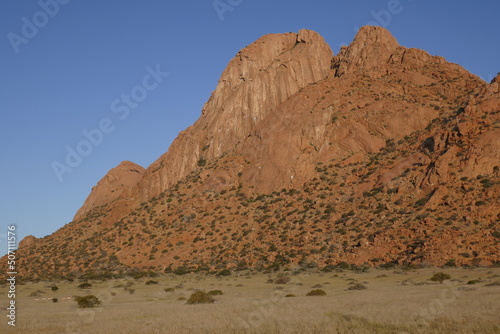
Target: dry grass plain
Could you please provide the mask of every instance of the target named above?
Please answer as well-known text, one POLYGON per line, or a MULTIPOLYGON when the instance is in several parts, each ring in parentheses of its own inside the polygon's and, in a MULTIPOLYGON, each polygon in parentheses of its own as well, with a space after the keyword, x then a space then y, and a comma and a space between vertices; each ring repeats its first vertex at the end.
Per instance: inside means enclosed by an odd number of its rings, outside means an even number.
MULTIPOLYGON (((290 333, 304 334, 321 333, 388 333, 397 334, 430 333, 443 334, 500 333, 500 286, 487 284, 500 281, 500 268, 451 269, 427 268, 409 271, 372 269, 364 273, 344 272, 289 274, 292 281, 283 285, 267 283, 270 278, 276 278, 276 274, 248 273, 219 278, 212 276, 193 275, 156 277, 157 285, 145 285, 149 278, 89 282, 94 286, 87 290, 78 289, 80 282, 43 282, 22 284, 17 287, 17 319, 15 328, 7 325, 6 310, 1 310, 0 333, 45 334, 78 333, 95 334, 170 333, 174 334, 194 333, 265 334, 290 333), (185 301, 195 289, 223 291, 223 295, 214 297, 219 301, 215 304, 189 305, 185 301), (68 296, 94 294, 102 300, 102 306, 90 309, 79 309, 75 301, 62 299, 68 296), (446 272, 452 279, 441 284, 428 280, 436 272, 446 272), (326 292, 326 296, 306 296, 307 292, 319 287, 326 292), (346 290, 356 282, 365 284, 366 290, 346 290), (59 301, 55 303, 42 297, 56 297, 59 301), (132 283, 133 295, 124 286, 132 283), (60 288, 55 292, 49 287, 54 283, 60 288), (165 288, 174 288, 174 292, 166 292, 165 288), (33 293, 40 290, 39 297, 34 297, 33 293), (475 285, 466 283, 476 279, 475 285), (296 297, 284 297, 291 293, 296 297)), ((0 306, 7 307, 7 287, 0 287, 0 306)))

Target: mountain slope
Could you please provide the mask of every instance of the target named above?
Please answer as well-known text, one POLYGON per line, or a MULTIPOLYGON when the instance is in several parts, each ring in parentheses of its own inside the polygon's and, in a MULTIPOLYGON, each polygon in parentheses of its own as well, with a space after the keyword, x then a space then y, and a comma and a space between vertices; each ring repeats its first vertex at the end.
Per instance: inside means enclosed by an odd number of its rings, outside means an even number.
POLYGON ((29 239, 20 249, 23 275, 32 277, 80 275, 86 273, 127 271, 135 267, 145 270, 186 272, 190 270, 256 267, 262 268, 293 264, 312 266, 336 265, 340 262, 375 265, 386 263, 490 265, 498 262, 499 225, 500 109, 499 77, 488 84, 457 65, 423 51, 400 46, 387 30, 379 27, 363 27, 350 45, 335 56, 317 33, 303 30, 296 34, 267 35, 241 51, 229 64, 197 122, 179 135, 167 152, 128 185, 112 196, 94 190, 75 220, 52 235, 42 239, 29 239))

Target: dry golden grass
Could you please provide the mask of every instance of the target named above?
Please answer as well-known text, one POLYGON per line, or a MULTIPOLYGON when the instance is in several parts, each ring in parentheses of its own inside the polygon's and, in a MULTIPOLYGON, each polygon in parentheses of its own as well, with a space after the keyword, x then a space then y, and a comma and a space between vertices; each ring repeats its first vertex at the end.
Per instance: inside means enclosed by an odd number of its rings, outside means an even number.
MULTIPOLYGON (((79 282, 69 283, 56 282, 60 290, 54 292, 49 288, 52 282, 18 285, 18 310, 16 328, 7 327, 6 311, 2 311, 1 333, 45 334, 76 333, 100 334, 165 333, 227 333, 231 334, 324 333, 391 333, 395 334, 432 333, 441 334, 500 333, 500 286, 484 286, 500 278, 500 269, 437 269, 433 268, 406 272, 375 270, 366 273, 340 272, 291 275, 292 279, 287 285, 266 284, 270 276, 265 274, 223 278, 189 275, 180 277, 168 276, 157 278, 159 285, 145 285, 147 279, 133 280, 135 292, 131 294, 116 285, 125 284, 130 280, 116 280, 104 282, 92 282, 93 286, 90 290, 77 289, 79 282), (179 302, 178 297, 188 298, 195 289, 210 290, 221 289, 225 294, 214 298, 220 303, 199 305, 187 305, 185 300, 179 302), (102 300, 103 306, 92 309, 78 309, 75 301, 61 299, 67 296, 93 294, 102 300), (443 271, 451 275, 453 281, 440 284, 428 280, 437 271, 443 271), (42 296, 59 298, 59 302, 37 300, 29 295, 36 290, 44 290, 42 296), (319 286, 327 292, 327 296, 315 297, 305 296, 308 291, 319 286), (369 289, 358 291, 346 291, 352 282, 363 282, 369 289), (165 288, 180 286, 173 292, 164 292, 165 288), (482 280, 474 285, 467 285, 468 280, 482 280), (296 297, 284 298, 293 293, 296 297)), ((0 294, 6 297, 6 288, 2 287, 0 294)), ((5 297, 0 305, 6 307, 5 297)))

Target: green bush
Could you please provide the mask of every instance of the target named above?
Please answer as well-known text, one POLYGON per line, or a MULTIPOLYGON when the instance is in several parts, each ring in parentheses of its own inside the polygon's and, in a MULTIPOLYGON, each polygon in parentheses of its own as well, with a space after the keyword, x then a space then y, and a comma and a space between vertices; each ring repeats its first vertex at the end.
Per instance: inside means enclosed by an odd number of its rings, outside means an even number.
POLYGON ((451 259, 447 261, 444 265, 444 266, 451 267, 456 267, 456 263, 455 259, 451 259))
POLYGON ((446 273, 438 272, 440 273, 436 273, 429 279, 432 281, 436 281, 440 283, 441 285, 444 280, 448 280, 452 277, 448 274, 444 274, 446 273))
POLYGON ((191 294, 191 295, 189 299, 187 300, 187 304, 207 304, 212 303, 215 301, 212 296, 207 293, 203 291, 196 291, 191 294))
POLYGON ((83 282, 85 283, 81 283, 78 287, 78 288, 83 289, 91 288, 92 286, 93 285, 87 282, 83 282))
POLYGON ((282 275, 278 275, 278 277, 273 281, 275 285, 276 284, 286 284, 290 282, 291 278, 289 276, 281 274, 282 275))
POLYGON ((173 292, 176 290, 173 288, 165 288, 164 291, 168 293, 173 292))
POLYGON ((212 296, 219 295, 223 295, 223 292, 220 290, 212 290, 207 293, 212 296))
POLYGON ((327 295, 325 291, 321 289, 315 289, 310 291, 305 295, 308 296, 325 296, 327 295))
POLYGON ((80 308, 92 308, 100 305, 103 303, 94 295, 89 295, 85 296, 75 296, 74 298, 80 308))
POLYGON ((158 283, 159 282, 154 280, 150 280, 145 283, 147 285, 157 285, 158 283))
POLYGON ((176 275, 185 275, 189 273, 189 272, 186 268, 182 267, 178 267, 175 271, 172 272, 176 275))
POLYGON ((53 291, 57 291, 59 288, 58 287, 54 285, 54 286, 51 287, 52 292, 53 291))
POLYGON ((230 276, 231 274, 231 270, 229 269, 224 269, 220 271, 216 274, 219 276, 230 276))
POLYGON ((354 283, 354 284, 347 288, 347 290, 362 290, 367 289, 367 285, 366 287, 364 284, 360 283, 354 283))

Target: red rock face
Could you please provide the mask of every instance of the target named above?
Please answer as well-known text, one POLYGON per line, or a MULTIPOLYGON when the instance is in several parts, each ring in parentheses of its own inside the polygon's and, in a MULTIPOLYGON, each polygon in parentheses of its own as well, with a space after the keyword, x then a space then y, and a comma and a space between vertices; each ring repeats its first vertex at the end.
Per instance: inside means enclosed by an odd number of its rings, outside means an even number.
POLYGON ((500 158, 500 76, 488 84, 457 65, 423 51, 400 46, 387 30, 379 27, 362 27, 352 43, 335 56, 318 33, 310 31, 265 36, 242 50, 230 62, 196 123, 179 134, 167 152, 145 170, 127 161, 110 171, 94 188, 72 223, 47 238, 24 243, 22 251, 31 252, 24 260, 34 263, 26 274, 38 275, 42 272, 77 273, 99 270, 125 270, 132 267, 147 268, 161 271, 184 267, 195 268, 235 267, 243 264, 255 267, 313 262, 321 266, 341 262, 375 265, 388 262, 441 265, 452 259, 458 264, 486 265, 498 262, 500 158), (36 262, 41 253, 54 257, 52 262, 36 262), (58 248, 48 247, 54 243, 64 245, 58 248))
POLYGON ((38 239, 35 237, 31 235, 28 235, 19 242, 19 248, 29 247, 29 246, 34 244, 38 239))
POLYGON ((136 164, 129 161, 125 161, 109 171, 97 184, 92 190, 90 194, 85 201, 82 207, 79 209, 74 218, 75 221, 81 219, 88 213, 94 209, 101 206, 112 202, 122 195, 123 191, 132 187, 140 180, 144 172, 144 168, 136 164))
POLYGON ((303 30, 297 33, 266 35, 242 50, 232 59, 220 78, 218 86, 203 108, 201 117, 195 124, 179 134, 167 152, 148 168, 144 177, 133 190, 134 195, 147 199, 158 194, 177 182, 193 170, 200 160, 213 159, 234 148, 241 140, 250 135, 256 126, 280 104, 306 86, 323 79, 329 74, 332 52, 321 36, 313 31, 303 30))

